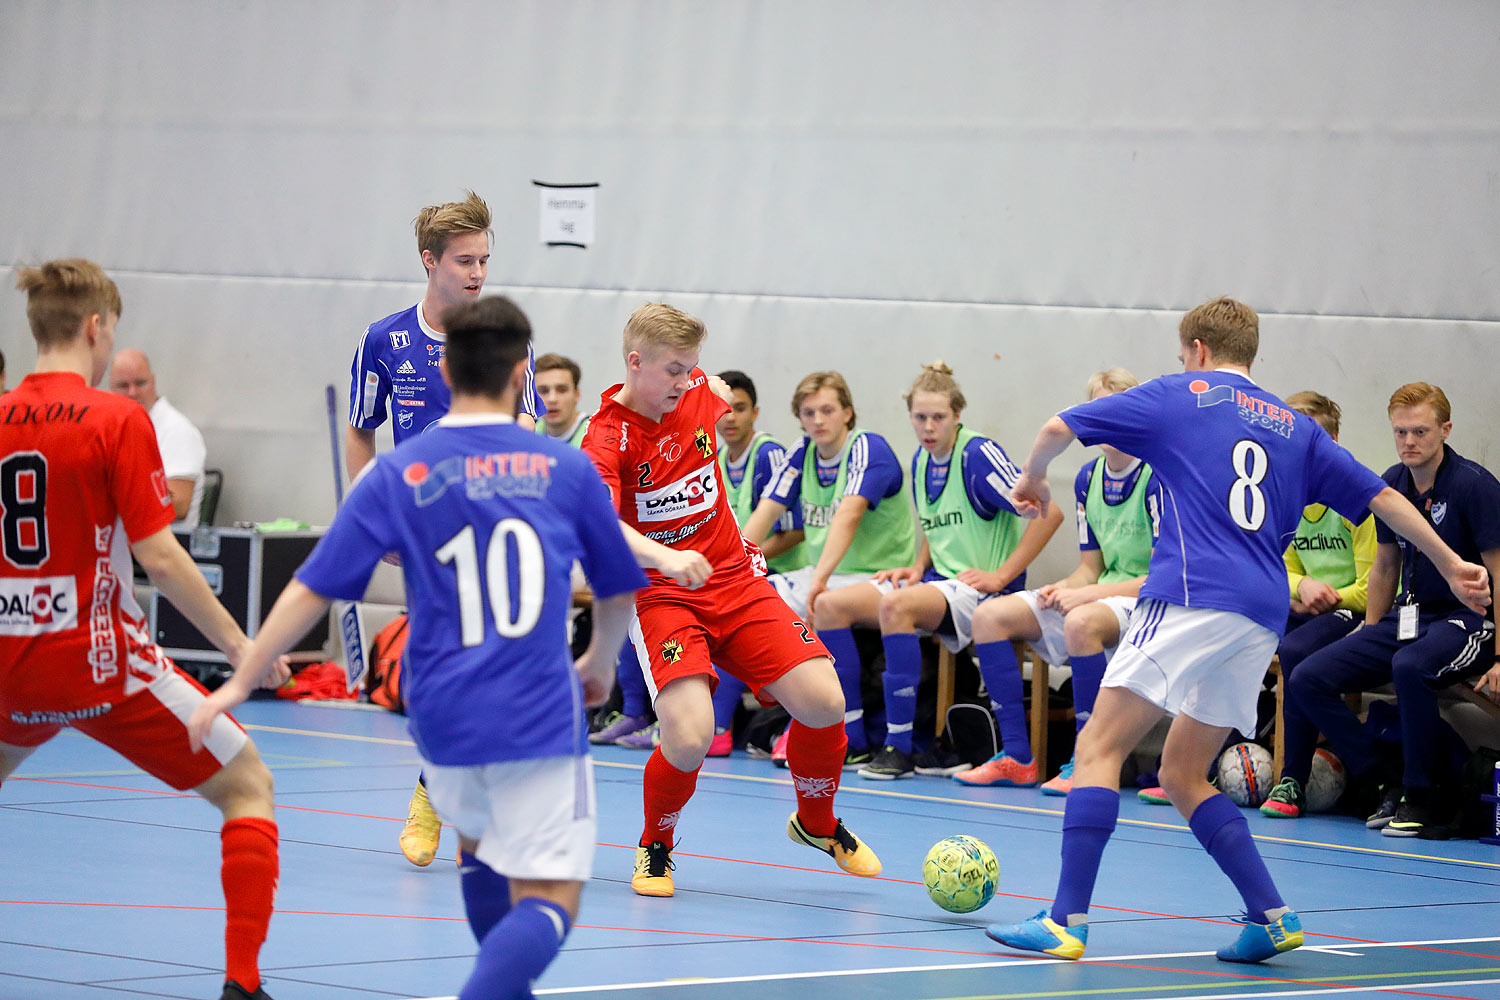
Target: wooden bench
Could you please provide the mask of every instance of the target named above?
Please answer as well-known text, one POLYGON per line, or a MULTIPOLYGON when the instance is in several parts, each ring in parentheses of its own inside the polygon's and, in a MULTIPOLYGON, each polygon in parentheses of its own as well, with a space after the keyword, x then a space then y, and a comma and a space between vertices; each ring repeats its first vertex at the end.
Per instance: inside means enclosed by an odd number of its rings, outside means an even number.
MULTIPOLYGON (((1012 646, 1019 664, 1024 663, 1029 655, 1032 665, 1030 686, 1031 704, 1028 722, 1033 758, 1044 781, 1047 774, 1047 738, 1049 725, 1053 718, 1053 713, 1050 709, 1049 664, 1036 650, 1023 640, 1012 640, 1012 646)), ((955 685, 956 655, 939 643, 937 703, 937 733, 941 734, 944 728, 948 709, 953 704, 955 685)), ((1056 713, 1058 721, 1072 720, 1072 709, 1060 710, 1056 713)))

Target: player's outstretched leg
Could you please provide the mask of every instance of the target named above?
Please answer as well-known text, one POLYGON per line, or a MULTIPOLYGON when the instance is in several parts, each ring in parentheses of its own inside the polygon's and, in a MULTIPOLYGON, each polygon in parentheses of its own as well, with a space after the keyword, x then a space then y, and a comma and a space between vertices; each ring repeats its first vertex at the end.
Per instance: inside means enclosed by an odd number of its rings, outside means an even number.
POLYGON ((843 725, 837 722, 820 728, 811 728, 793 719, 788 742, 788 760, 799 807, 789 820, 787 830, 790 839, 828 854, 847 873, 868 877, 881 873, 880 859, 833 814, 833 799, 839 785, 847 744, 843 725))
POLYGON ((424 776, 420 775, 409 804, 408 816, 399 839, 400 849, 408 861, 417 866, 424 867, 431 863, 439 846, 441 822, 429 801, 424 776))
POLYGON ((1220 961, 1255 963, 1300 946, 1304 941, 1299 917, 1283 901, 1259 853, 1242 811, 1204 779, 1209 761, 1217 754, 1228 731, 1227 727, 1213 727, 1180 713, 1171 726, 1163 752, 1161 779, 1171 801, 1188 820, 1192 833, 1241 894, 1246 910, 1244 925, 1236 940, 1216 953, 1220 961))
POLYGON ((279 868, 277 827, 273 819, 272 778, 251 742, 246 741, 242 749, 217 773, 194 790, 222 811, 226 819, 221 830, 221 881, 226 903, 225 947, 226 955, 226 978, 222 1000, 271 1000, 262 988, 258 959, 271 917, 279 868))
POLYGON ((546 969, 556 956, 571 929, 577 907, 579 884, 560 881, 519 881, 515 883, 519 897, 500 921, 488 931, 481 942, 474 968, 459 995, 460 1000, 519 1000, 532 997, 531 985, 546 969))
POLYGON ((643 776, 644 827, 638 843, 632 880, 633 891, 642 896, 671 897, 675 890, 670 853, 674 843, 675 829, 681 814, 694 793, 702 762, 712 739, 713 708, 708 678, 702 674, 680 677, 667 683, 657 694, 656 709, 660 723, 661 741, 649 758, 643 776))

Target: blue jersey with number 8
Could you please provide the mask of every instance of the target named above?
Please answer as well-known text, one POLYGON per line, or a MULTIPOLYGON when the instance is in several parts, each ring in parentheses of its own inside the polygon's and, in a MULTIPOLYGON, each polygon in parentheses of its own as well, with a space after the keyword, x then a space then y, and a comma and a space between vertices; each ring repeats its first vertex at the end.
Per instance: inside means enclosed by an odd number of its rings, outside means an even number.
POLYGON ((423 434, 378 457, 355 484, 330 529, 295 576, 323 597, 358 600, 384 553, 398 552, 406 583, 410 628, 403 663, 403 685, 411 733, 424 758, 440 765, 473 765, 509 760, 586 753, 587 735, 579 685, 566 639, 573 561, 580 561, 595 595, 600 599, 644 587, 647 582, 625 542, 609 494, 589 460, 575 448, 523 430, 499 415, 448 415, 423 434))
POLYGON ((1385 483, 1332 440, 1314 420, 1293 410, 1242 374, 1221 370, 1166 375, 1125 391, 1070 408, 1059 415, 1085 445, 1107 443, 1150 464, 1163 484, 1164 504, 1160 534, 1140 596, 1179 605, 1237 612, 1281 635, 1288 613, 1286 568, 1281 558, 1308 503, 1324 503, 1357 524, 1385 483))

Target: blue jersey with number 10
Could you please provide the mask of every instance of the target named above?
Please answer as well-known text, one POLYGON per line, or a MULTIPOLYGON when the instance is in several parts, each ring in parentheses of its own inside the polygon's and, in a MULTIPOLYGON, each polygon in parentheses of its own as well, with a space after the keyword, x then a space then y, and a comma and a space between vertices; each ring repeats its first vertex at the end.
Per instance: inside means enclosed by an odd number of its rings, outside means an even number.
POLYGON ((1150 464, 1162 483, 1165 500, 1159 537, 1140 596, 1179 605, 1237 612, 1281 635, 1288 615, 1286 571, 1282 556, 1308 503, 1324 503, 1358 524, 1385 483, 1332 440, 1315 421, 1286 407, 1281 400, 1238 372, 1220 371, 1172 374, 1064 411, 1059 415, 1085 445, 1107 443, 1150 464))
POLYGON ((384 553, 399 553, 409 604, 409 637, 402 665, 410 731, 424 759, 443 765, 471 765, 527 758, 584 754, 587 747, 581 692, 566 637, 573 561, 580 561, 596 596, 603 598, 644 587, 647 582, 625 542, 611 499, 591 462, 577 449, 516 427, 505 417, 486 415, 446 416, 427 432, 378 457, 356 483, 329 530, 295 576, 323 597, 358 600, 384 553))

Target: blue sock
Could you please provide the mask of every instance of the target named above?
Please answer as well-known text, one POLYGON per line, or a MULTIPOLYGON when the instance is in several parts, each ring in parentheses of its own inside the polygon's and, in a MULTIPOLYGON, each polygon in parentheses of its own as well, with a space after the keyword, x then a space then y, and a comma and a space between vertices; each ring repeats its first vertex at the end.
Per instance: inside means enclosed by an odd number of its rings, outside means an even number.
POLYGON ((1024 764, 1033 760, 1028 735, 1020 667, 1010 640, 977 644, 980 670, 999 726, 1002 748, 1007 755, 1024 764))
POLYGON ((1116 825, 1119 808, 1119 793, 1112 789, 1096 786, 1074 787, 1067 797, 1063 826, 1062 861, 1058 890, 1050 915, 1055 922, 1065 927, 1085 923, 1103 851, 1116 825))
POLYGON ((1097 654, 1070 656, 1069 660, 1072 672, 1073 695, 1076 719, 1075 719, 1076 731, 1080 731, 1092 713, 1106 666, 1106 655, 1102 652, 1097 654))
POLYGON ((459 995, 460 1000, 520 1000, 531 996, 530 987, 556 956, 571 926, 566 910, 555 903, 531 896, 518 901, 509 914, 488 933, 481 944, 473 971, 459 995))
POLYGON ((729 731, 746 686, 741 680, 720 670, 718 686, 713 696, 713 704, 715 732, 729 731))
POLYGON ((912 633, 883 634, 882 642, 885 653, 885 669, 883 683, 887 720, 886 743, 907 754, 912 753, 912 736, 921 666, 921 652, 917 636, 912 633))
POLYGON ((622 714, 632 717, 643 717, 647 715, 648 707, 648 696, 646 684, 633 642, 627 639, 622 647, 617 665, 617 680, 622 692, 622 714))
POLYGON ((861 681, 862 669, 857 647, 850 628, 818 630, 818 637, 828 649, 834 660, 835 667, 844 695, 846 704, 845 723, 849 751, 864 751, 869 747, 865 731, 861 681))
POLYGON ((467 917, 476 941, 482 942, 491 929, 503 919, 511 908, 509 883, 507 878, 489 867, 468 852, 460 850, 460 863, 461 887, 467 917))
POLYGON ((1190 829, 1242 896, 1249 919, 1264 924, 1272 920, 1267 911, 1283 910, 1285 905, 1267 870, 1250 833, 1246 819, 1237 807, 1223 794, 1217 793, 1200 803, 1189 820, 1190 829))

